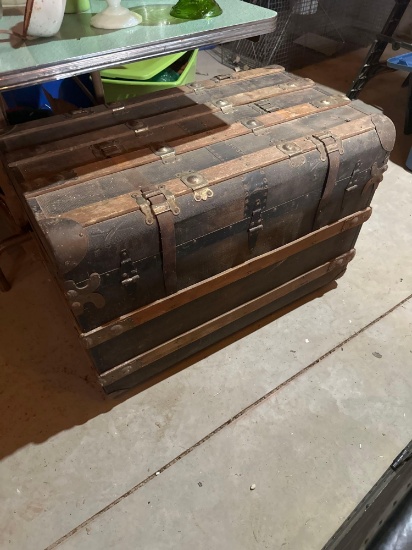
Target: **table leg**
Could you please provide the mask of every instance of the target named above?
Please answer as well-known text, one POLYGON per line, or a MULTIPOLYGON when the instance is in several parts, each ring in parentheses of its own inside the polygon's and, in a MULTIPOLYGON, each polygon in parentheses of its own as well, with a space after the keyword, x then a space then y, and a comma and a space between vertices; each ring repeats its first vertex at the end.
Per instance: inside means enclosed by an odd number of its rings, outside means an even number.
POLYGON ((99 70, 91 73, 93 85, 97 102, 100 104, 104 104, 105 102, 104 94, 104 90, 99 70))

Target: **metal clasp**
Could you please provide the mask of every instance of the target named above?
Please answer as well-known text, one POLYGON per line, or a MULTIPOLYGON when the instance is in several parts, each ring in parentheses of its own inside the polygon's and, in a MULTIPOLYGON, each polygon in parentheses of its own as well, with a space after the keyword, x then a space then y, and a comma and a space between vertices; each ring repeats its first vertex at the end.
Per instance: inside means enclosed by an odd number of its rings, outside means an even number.
POLYGON ((265 129, 265 128, 264 124, 260 121, 256 119, 248 119, 244 121, 241 123, 247 128, 251 130, 255 135, 259 135, 262 134, 265 129))
POLYGON ((175 150, 174 148, 166 144, 154 150, 154 154, 160 157, 163 163, 163 164, 167 164, 172 163, 176 161, 176 157, 175 150))
POLYGON ((323 143, 326 149, 327 153, 331 153, 335 151, 339 151, 339 154, 342 155, 344 154, 344 150, 342 140, 341 138, 331 133, 326 133, 322 134, 313 134, 313 137, 323 143))
POLYGON ((141 211, 145 217, 145 221, 147 225, 152 225, 154 222, 154 218, 153 214, 151 210, 151 206, 149 202, 143 196, 139 194, 131 194, 132 198, 134 198, 141 211))
POLYGON ((194 199, 197 201, 206 200, 213 196, 213 192, 208 186, 208 181, 203 175, 196 173, 192 173, 190 174, 181 176, 181 181, 191 189, 194 193, 194 199))
POLYGON ((232 112, 233 110, 233 106, 228 100, 224 99, 219 99, 214 101, 213 100, 213 105, 219 108, 222 112, 226 114, 232 112))

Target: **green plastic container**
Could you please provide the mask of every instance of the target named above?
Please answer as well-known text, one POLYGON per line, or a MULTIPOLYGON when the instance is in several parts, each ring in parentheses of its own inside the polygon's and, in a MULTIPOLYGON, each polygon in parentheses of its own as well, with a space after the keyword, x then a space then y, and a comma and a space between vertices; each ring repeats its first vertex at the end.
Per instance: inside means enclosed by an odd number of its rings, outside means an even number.
POLYGON ((194 81, 196 76, 196 66, 198 50, 194 50, 190 55, 184 70, 176 80, 165 82, 155 80, 158 76, 185 55, 188 52, 182 52, 129 64, 114 68, 101 71, 101 75, 104 89, 105 101, 109 103, 142 95, 183 85, 194 81))

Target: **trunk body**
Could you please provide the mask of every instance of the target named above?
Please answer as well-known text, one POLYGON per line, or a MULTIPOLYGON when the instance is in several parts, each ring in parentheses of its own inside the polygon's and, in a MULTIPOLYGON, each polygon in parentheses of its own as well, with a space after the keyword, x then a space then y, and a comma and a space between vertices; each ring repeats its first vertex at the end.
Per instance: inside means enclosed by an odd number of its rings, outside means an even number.
POLYGON ((338 277, 350 260, 361 224, 369 217, 371 197, 382 178, 395 137, 393 124, 381 114, 371 114, 362 105, 318 87, 312 81, 288 74, 280 67, 244 72, 152 95, 123 105, 97 107, 74 115, 42 121, 36 128, 30 123, 8 132, 0 141, 5 168, 25 210, 75 319, 82 340, 108 392, 128 388, 244 326, 338 277))

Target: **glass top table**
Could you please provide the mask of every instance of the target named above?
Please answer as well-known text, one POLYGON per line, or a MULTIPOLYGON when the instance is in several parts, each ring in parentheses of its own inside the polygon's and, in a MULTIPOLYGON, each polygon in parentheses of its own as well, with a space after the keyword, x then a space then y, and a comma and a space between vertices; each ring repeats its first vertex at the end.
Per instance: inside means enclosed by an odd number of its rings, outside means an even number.
MULTIPOLYGON (((49 81, 55 79, 76 75, 143 59, 264 34, 272 32, 276 25, 276 12, 238 0, 218 0, 224 12, 221 16, 205 20, 187 21, 175 19, 169 16, 170 7, 176 2, 164 0, 160 3, 138 0, 123 0, 122 5, 141 14, 143 18, 142 24, 132 28, 113 31, 100 30, 90 26, 90 19, 93 14, 102 10, 106 4, 101 0, 91 0, 91 8, 88 12, 77 14, 66 14, 60 32, 55 37, 47 39, 22 40, 16 36, 0 35, 0 91, 49 81)), ((13 15, 5 8, 4 15, 0 20, 0 29, 22 32, 23 9, 18 13, 13 8, 13 15)))

